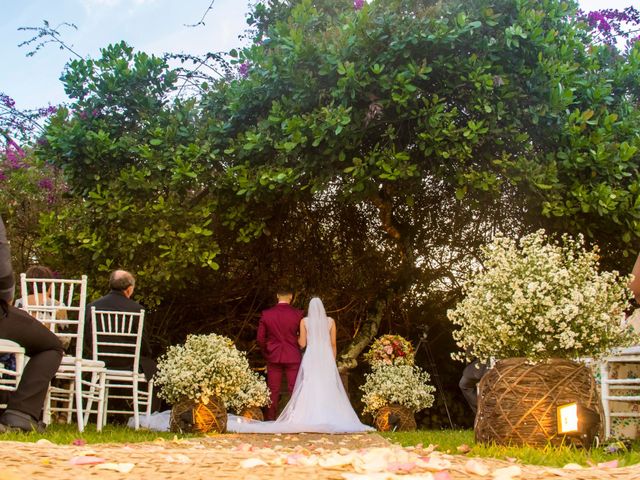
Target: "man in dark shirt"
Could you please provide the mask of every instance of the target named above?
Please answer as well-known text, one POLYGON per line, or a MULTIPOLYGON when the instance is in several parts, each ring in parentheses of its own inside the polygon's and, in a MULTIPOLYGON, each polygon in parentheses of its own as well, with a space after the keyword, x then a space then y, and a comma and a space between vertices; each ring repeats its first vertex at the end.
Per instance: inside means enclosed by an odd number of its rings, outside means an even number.
POLYGON ((4 395, 0 403, 7 403, 7 408, 0 417, 0 433, 13 429, 28 431, 34 430, 43 431, 45 426, 39 422, 50 381, 55 375, 62 360, 63 348, 59 338, 37 320, 21 310, 14 308, 11 304, 15 287, 10 257, 10 250, 3 221, 0 216, 0 338, 11 340, 19 344, 30 358, 24 369, 20 382, 14 392, 1 391, 4 395))
MULTIPOLYGON (((87 305, 85 318, 84 349, 86 358, 92 358, 92 340, 91 307, 100 310, 126 312, 139 312, 144 308, 131 298, 135 288, 135 278, 131 273, 124 270, 116 270, 110 274, 109 280, 110 292, 104 296, 87 305)), ((141 348, 140 366, 148 381, 152 378, 157 369, 155 361, 151 357, 151 350, 143 332, 141 348)), ((131 358, 119 357, 105 357, 106 369, 114 369, 131 370, 133 367, 131 358)))

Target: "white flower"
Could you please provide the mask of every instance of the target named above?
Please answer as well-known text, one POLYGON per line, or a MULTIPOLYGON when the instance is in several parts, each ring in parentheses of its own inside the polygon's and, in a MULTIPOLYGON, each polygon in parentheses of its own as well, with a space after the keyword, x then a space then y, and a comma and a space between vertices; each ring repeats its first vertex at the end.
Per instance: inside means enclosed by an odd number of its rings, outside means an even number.
POLYGON ((559 242, 551 243, 545 232, 541 230, 516 241, 500 236, 483 249, 485 269, 472 278, 465 286, 466 297, 447 313, 450 320, 461 328, 454 333, 454 338, 465 353, 454 354, 454 358, 470 360, 475 357, 485 360, 491 357, 527 357, 531 359, 592 357, 597 358, 612 348, 627 345, 635 341, 619 320, 631 296, 627 286, 629 279, 614 272, 599 272, 597 248, 587 251, 581 235, 575 240, 565 234, 559 242))
POLYGON ((245 353, 237 350, 230 338, 214 334, 207 335, 189 335, 183 345, 171 346, 158 362, 158 370, 153 379, 159 388, 159 396, 173 404, 185 398, 206 401, 208 397, 217 396, 229 407, 238 411, 249 406, 263 406, 269 404, 269 392, 264 380, 250 369, 245 353))
POLYGON ((372 373, 365 375, 366 381, 360 388, 365 393, 362 398, 365 407, 364 412, 374 413, 382 407, 394 403, 402 405, 415 412, 432 406, 434 399, 432 394, 436 389, 429 384, 430 376, 417 366, 405 365, 377 365, 372 373))

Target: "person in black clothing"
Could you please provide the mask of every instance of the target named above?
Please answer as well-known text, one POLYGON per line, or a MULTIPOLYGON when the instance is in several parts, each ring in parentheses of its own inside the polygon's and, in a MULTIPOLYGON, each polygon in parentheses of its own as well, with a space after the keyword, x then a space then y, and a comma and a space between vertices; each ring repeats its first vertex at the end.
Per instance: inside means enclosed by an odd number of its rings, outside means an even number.
POLYGON ((24 369, 20 382, 15 391, 10 392, 2 391, 3 396, 0 403, 6 403, 7 407, 0 417, 0 433, 13 429, 28 431, 34 430, 43 431, 45 426, 39 422, 47 392, 49 383, 57 371, 63 357, 63 348, 59 338, 37 320, 26 313, 10 305, 13 300, 15 285, 11 263, 9 246, 3 221, 0 216, 0 338, 11 340, 23 347, 30 358, 24 369))
MULTIPOLYGON (((84 339, 84 346, 85 358, 92 358, 92 339, 91 306, 98 310, 129 312, 138 312, 144 308, 131 298, 135 288, 135 278, 131 273, 124 270, 116 270, 111 273, 109 280, 110 292, 104 296, 87 305, 86 309, 84 339)), ((143 330, 139 365, 146 379, 150 381, 157 370, 157 365, 152 356, 151 349, 143 330)), ((124 357, 103 357, 107 369, 119 370, 133 370, 133 359, 124 357)), ((163 404, 157 395, 156 388, 151 399, 152 411, 158 411, 163 404)), ((111 351, 118 354, 117 347, 112 347, 111 351)))
POLYGON ((473 362, 469 364, 464 368, 462 376, 459 382, 459 386, 473 413, 474 417, 477 413, 477 386, 480 381, 488 369, 488 363, 482 363, 475 359, 473 362))
MULTIPOLYGON (((87 305, 85 317, 84 346, 85 358, 92 358, 92 339, 91 306, 98 310, 129 312, 140 312, 144 307, 131 298, 135 288, 135 278, 131 273, 124 270, 116 270, 111 273, 109 280, 110 292, 104 296, 87 305)), ((151 380, 157 369, 156 363, 151 357, 151 349, 143 331, 141 347, 140 367, 147 380, 151 380)), ((131 358, 117 357, 105 357, 106 369, 123 370, 131 370, 133 367, 131 358)))

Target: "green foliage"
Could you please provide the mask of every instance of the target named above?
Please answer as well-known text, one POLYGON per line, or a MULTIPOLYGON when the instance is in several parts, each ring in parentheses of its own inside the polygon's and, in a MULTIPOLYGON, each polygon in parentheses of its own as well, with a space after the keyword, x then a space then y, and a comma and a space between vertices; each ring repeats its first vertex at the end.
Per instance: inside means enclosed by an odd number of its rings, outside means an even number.
POLYGON ((123 43, 105 48, 100 58, 72 61, 62 79, 74 102, 51 119, 46 130, 47 145, 37 147, 37 155, 62 169, 76 202, 44 218, 44 246, 62 267, 96 278, 117 266, 136 271, 143 300, 168 312, 175 301, 194 310, 181 326, 194 333, 242 326, 237 334, 252 338, 254 312, 270 300, 268 294, 276 278, 292 278, 308 292, 322 292, 326 304, 344 307, 339 338, 354 340, 346 355, 354 360, 382 325, 382 329, 413 334, 416 323, 430 322, 423 312, 430 303, 446 308, 459 292, 459 281, 470 272, 481 246, 498 231, 517 236, 543 225, 551 231, 583 232, 602 247, 605 266, 629 269, 624 256, 640 246, 638 151, 638 45, 623 55, 608 46, 590 45, 586 26, 574 20, 575 3, 556 0, 447 0, 375 0, 356 11, 349 1, 273 1, 257 4, 249 17, 253 44, 231 53, 240 73, 209 84, 200 97, 186 98, 175 95, 176 74, 163 60, 134 51, 123 43))
POLYGON ((163 60, 141 53, 134 54, 132 48, 123 43, 105 48, 99 60, 74 60, 63 76, 67 93, 76 100, 72 110, 62 109, 50 120, 46 133, 48 143, 38 148, 37 153, 62 169, 74 194, 83 199, 64 211, 52 212, 43 219, 48 236, 42 239, 47 251, 68 270, 105 276, 107 271, 118 267, 129 268, 138 274, 147 306, 152 306, 165 297, 173 282, 188 281, 187 273, 191 268, 218 269, 215 259, 219 249, 212 237, 212 204, 199 204, 194 198, 208 186, 198 178, 215 155, 206 142, 201 142, 194 126, 196 115, 194 100, 168 100, 176 77, 163 60))

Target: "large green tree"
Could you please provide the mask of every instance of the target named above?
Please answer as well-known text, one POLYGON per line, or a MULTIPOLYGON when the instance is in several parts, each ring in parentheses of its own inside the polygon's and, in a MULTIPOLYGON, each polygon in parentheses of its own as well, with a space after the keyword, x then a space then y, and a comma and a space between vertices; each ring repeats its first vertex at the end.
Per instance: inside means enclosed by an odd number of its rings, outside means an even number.
POLYGON ((258 4, 250 16, 252 44, 230 54, 239 72, 201 86, 203 94, 190 98, 176 95, 176 75, 165 62, 120 44, 105 48, 100 59, 72 61, 62 79, 74 103, 51 120, 38 154, 62 168, 78 203, 45 219, 50 261, 96 276, 118 265, 137 271, 145 301, 158 306, 150 325, 169 342, 189 331, 223 330, 244 341, 253 337, 256 311, 267 303, 274 281, 286 277, 306 293, 319 292, 340 322, 343 366, 350 367, 377 331, 394 329, 414 337, 417 325, 437 325, 433 338, 447 337, 444 312, 457 298, 460 282, 477 263, 477 250, 498 230, 515 236, 542 225, 554 231, 583 232, 602 246, 607 265, 628 269, 627 256, 640 245, 638 99, 639 46, 622 54, 609 45, 595 45, 588 28, 575 15, 575 3, 552 0, 473 0, 463 1, 375 0, 357 9, 350 0, 269 1, 258 4), (177 330, 169 319, 181 319, 177 330))

